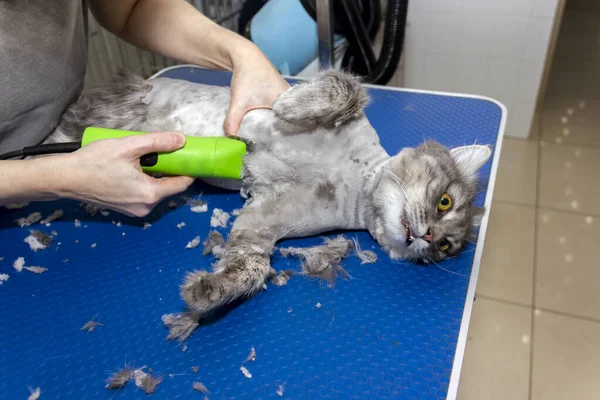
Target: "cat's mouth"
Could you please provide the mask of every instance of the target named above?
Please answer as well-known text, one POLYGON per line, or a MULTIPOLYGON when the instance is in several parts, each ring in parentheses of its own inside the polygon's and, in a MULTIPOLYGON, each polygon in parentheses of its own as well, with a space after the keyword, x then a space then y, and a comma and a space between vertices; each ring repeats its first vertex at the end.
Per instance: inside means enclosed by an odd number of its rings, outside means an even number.
POLYGON ((410 244, 412 244, 415 239, 414 235, 412 231, 410 223, 408 220, 406 215, 404 215, 401 221, 401 223, 405 229, 405 233, 406 241, 405 240, 406 246, 410 246, 410 244))

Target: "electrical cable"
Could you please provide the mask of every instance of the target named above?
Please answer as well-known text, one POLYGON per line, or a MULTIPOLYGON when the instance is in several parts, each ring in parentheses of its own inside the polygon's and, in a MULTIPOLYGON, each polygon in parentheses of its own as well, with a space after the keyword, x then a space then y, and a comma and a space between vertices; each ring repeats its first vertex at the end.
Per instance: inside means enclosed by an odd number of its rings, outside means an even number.
POLYGON ((24 157, 41 155, 52 154, 65 153, 69 153, 77 150, 81 148, 81 142, 68 142, 66 143, 60 143, 48 144, 25 147, 19 150, 11 151, 0 155, 0 160, 7 160, 19 157, 21 158, 24 157))

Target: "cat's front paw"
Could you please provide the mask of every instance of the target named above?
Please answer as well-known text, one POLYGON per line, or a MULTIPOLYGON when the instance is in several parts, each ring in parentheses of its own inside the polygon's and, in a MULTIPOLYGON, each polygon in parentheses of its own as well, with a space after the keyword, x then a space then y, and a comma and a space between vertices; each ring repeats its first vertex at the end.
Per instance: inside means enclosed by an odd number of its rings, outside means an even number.
POLYGON ((211 273, 204 271, 195 271, 190 273, 186 276, 185 281, 181 288, 181 296, 189 308, 200 313, 205 313, 217 307, 223 303, 225 291, 223 283, 224 278, 221 274, 211 273))

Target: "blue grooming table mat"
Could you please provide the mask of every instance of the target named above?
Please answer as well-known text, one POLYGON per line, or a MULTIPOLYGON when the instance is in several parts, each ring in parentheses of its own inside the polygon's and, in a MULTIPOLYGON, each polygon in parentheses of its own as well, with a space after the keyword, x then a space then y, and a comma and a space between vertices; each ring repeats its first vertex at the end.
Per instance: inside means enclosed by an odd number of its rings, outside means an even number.
MULTIPOLYGON (((197 183, 186 194, 191 197, 200 194, 208 204, 208 213, 193 213, 187 204, 171 210, 165 201, 147 218, 139 220, 117 214, 88 216, 78 202, 65 200, 32 204, 16 211, 0 207, 0 272, 10 276, 0 287, 0 399, 26 399, 28 386, 41 388, 41 399, 203 399, 203 394, 192 390, 192 382, 201 381, 211 392, 209 399, 442 399, 455 397, 487 219, 479 230, 478 245, 470 244, 458 258, 426 267, 391 261, 366 232, 345 232, 348 238, 356 237, 363 248, 376 251, 378 263, 363 265, 352 255, 342 263, 353 279, 339 280, 333 287, 295 275, 285 287, 271 285, 254 298, 231 306, 196 330, 183 346, 166 341, 167 331, 160 320, 163 314, 183 311, 178 289, 187 270, 210 268, 215 258, 202 256, 202 246, 187 250, 185 245, 196 236, 207 238, 212 210, 217 207, 229 212, 243 205, 240 195, 197 183), (119 392, 105 389, 105 379, 127 363, 150 368, 165 379, 150 397, 131 382, 119 392), (38 224, 22 229, 14 221, 38 210, 44 217, 61 208, 66 215, 48 227, 38 224), (33 252, 24 241, 30 229, 57 233, 53 244, 46 250, 33 252), (46 267, 46 273, 16 272, 12 263, 19 257, 25 258, 25 265, 46 267), (91 318, 103 325, 90 332, 79 330, 91 318), (256 349, 256 361, 244 363, 252 347, 256 349), (243 363, 253 376, 249 380, 239 371, 243 363), (283 397, 275 392, 283 385, 283 397)), ((448 146, 478 143, 494 145, 494 157, 482 168, 483 190, 477 197, 477 205, 490 204, 505 118, 504 107, 489 99, 449 94, 368 87, 373 100, 366 113, 388 152, 395 153, 405 146, 417 146, 425 139, 434 139, 448 146)), ((163 71, 161 76, 228 86, 231 74, 184 66, 163 71)), ((298 260, 275 256, 271 265, 276 269, 300 269, 298 260)), ((286 241, 284 245, 311 246, 322 243, 322 237, 286 241)))

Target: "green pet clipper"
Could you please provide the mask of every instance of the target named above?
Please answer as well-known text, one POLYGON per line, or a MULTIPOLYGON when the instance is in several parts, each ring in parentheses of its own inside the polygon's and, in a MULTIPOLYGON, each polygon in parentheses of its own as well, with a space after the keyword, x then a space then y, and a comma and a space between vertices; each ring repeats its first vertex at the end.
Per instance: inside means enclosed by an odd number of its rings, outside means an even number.
MULTIPOLYGON (((212 178, 241 179, 243 170, 243 161, 249 146, 253 145, 251 141, 235 137, 193 137, 187 136, 185 145, 180 149, 170 152, 151 153, 141 157, 140 161, 143 172, 179 176, 187 176, 199 178, 212 178)), ((110 129, 105 128, 89 127, 84 131, 81 144, 83 146, 98 140, 146 134, 145 132, 140 132, 110 129)))

